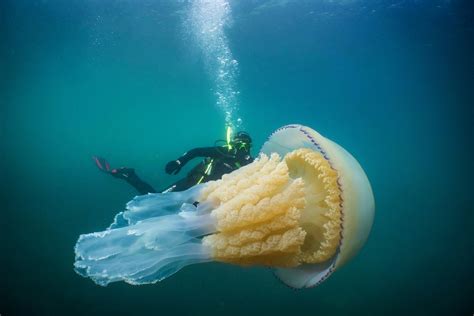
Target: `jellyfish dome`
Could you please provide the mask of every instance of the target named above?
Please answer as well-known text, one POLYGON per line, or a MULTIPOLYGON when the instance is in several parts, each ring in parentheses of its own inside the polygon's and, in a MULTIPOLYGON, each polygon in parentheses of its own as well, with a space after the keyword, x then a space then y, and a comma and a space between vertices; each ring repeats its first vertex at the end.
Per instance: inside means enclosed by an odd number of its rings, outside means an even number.
POLYGON ((219 180, 195 186, 186 191, 150 194, 136 197, 128 203, 125 211, 118 214, 111 226, 102 232, 80 235, 75 248, 75 270, 80 274, 90 278, 102 286, 120 280, 134 285, 158 282, 172 275, 186 265, 214 261, 243 266, 267 266, 273 268, 277 277, 286 284, 295 288, 305 288, 318 285, 356 254, 366 241, 372 224, 374 212, 374 198, 369 182, 361 166, 346 150, 307 127, 299 125, 289 125, 275 131, 264 145, 258 158, 252 163, 224 176, 219 180))

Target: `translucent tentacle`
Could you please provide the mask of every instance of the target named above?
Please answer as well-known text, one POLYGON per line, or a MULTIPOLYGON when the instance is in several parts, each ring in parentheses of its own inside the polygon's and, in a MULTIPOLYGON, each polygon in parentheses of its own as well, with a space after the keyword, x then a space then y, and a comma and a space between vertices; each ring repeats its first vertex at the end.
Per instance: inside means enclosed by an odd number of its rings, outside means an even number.
POLYGON ((211 261, 211 251, 201 244, 201 237, 216 232, 215 224, 210 212, 197 212, 196 206, 187 202, 195 201, 199 191, 195 189, 177 193, 151 194, 136 198, 127 205, 128 210, 117 215, 114 224, 103 232, 81 235, 75 247, 76 261, 74 265, 77 272, 83 276, 92 278, 96 283, 104 286, 111 282, 122 281, 132 284, 154 283, 172 275, 183 267, 190 264, 211 261))
POLYGON ((185 191, 179 192, 155 193, 150 193, 146 195, 136 196, 134 199, 127 203, 126 211, 118 213, 115 218, 114 221, 109 228, 116 228, 131 225, 141 220, 154 217, 170 214, 174 214, 181 210, 189 210, 193 207, 192 203, 196 202, 202 189, 207 185, 205 184, 199 184, 185 191), (183 204, 191 204, 184 209, 183 208, 183 204))

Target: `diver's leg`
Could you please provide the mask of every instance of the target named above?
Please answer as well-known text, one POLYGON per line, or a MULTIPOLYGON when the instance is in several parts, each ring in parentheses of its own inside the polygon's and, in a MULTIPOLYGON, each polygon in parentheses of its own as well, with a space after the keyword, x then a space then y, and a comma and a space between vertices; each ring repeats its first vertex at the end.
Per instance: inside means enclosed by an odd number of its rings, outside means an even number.
POLYGON ((124 167, 112 169, 106 159, 98 156, 92 156, 93 159, 96 165, 100 170, 113 176, 122 179, 126 181, 136 189, 140 194, 155 193, 157 192, 153 187, 139 178, 136 174, 133 168, 128 168, 124 167))
POLYGON ((190 181, 187 177, 176 182, 171 185, 160 191, 160 193, 171 192, 178 192, 186 190, 194 185, 195 185, 195 183, 190 181))
POLYGON ((114 177, 122 179, 126 181, 136 189, 140 194, 155 193, 156 193, 156 190, 149 184, 140 179, 135 172, 133 168, 129 168, 121 167, 123 168, 114 169, 110 172, 114 177))

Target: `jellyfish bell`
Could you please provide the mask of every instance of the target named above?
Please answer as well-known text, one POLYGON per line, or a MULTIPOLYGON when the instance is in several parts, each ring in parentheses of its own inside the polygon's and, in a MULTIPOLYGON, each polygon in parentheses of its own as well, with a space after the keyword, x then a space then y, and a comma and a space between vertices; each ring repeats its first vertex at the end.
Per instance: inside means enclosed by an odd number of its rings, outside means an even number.
MULTIPOLYGON (((320 153, 328 162, 332 169, 337 172, 337 185, 340 207, 339 212, 340 219, 334 222, 340 225, 337 249, 329 259, 323 262, 305 264, 291 269, 276 268, 275 273, 281 281, 290 286, 298 288, 317 286, 335 271, 346 263, 359 251, 366 241, 370 232, 374 215, 374 198, 370 183, 363 169, 353 156, 342 147, 321 135, 312 129, 301 125, 287 125, 274 132, 263 146, 261 152, 267 154, 274 152, 285 155, 295 148, 307 148, 320 153)), ((308 213, 312 212, 308 209, 308 213)))
POLYGON ((168 277, 186 265, 211 261, 216 261, 244 266, 264 265, 274 268, 277 276, 286 284, 296 288, 312 287, 318 284, 346 262, 361 248, 368 236, 373 219, 374 203, 370 185, 362 169, 353 157, 338 145, 326 139, 310 128, 299 125, 288 125, 274 132, 262 148, 260 157, 252 163, 224 176, 219 180, 198 185, 186 191, 139 196, 127 204, 127 210, 118 214, 113 224, 104 232, 81 235, 75 247, 76 259, 75 268, 78 273, 91 278, 101 286, 116 281, 123 281, 133 284, 154 283, 168 277))

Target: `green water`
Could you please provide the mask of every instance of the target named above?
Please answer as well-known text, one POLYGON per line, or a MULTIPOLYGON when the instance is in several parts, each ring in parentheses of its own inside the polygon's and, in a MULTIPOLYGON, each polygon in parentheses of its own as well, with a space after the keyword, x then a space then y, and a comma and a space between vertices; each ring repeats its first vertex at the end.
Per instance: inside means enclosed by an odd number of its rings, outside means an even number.
POLYGON ((376 203, 376 215, 369 241, 355 259, 317 288, 295 291, 281 284, 267 268, 243 268, 215 263, 190 266, 159 284, 135 287, 120 282, 102 288, 73 272, 74 246, 79 234, 103 230, 136 192, 126 184, 97 171, 91 159, 92 154, 106 156, 113 166, 129 166, 158 189, 180 178, 164 174, 164 165, 192 147, 212 145, 225 136, 225 113, 216 105, 215 80, 203 61, 202 51, 193 43, 186 17, 191 1, 107 1, 7 0, 0 3, 0 85, 0 160, 2 168, 1 258, 0 315, 8 315, 379 315, 471 315, 473 311, 473 200, 470 192, 474 64, 472 9, 462 1, 231 1, 232 21, 225 29, 228 47, 239 64, 234 86, 240 93, 235 104, 244 129, 254 138, 253 155, 274 129, 293 122, 310 126, 348 149, 364 167, 373 187, 376 203))

